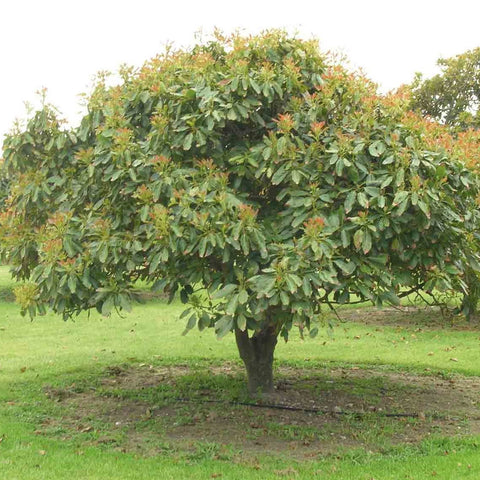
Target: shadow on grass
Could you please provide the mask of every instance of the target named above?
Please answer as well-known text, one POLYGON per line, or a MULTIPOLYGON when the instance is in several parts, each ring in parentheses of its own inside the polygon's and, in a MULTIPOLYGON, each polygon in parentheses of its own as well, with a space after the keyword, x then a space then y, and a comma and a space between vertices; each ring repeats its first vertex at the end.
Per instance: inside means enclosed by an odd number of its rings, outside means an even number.
MULTIPOLYGON (((440 377, 381 371, 373 369, 343 368, 321 369, 278 366, 276 392, 259 402, 248 398, 242 369, 237 363, 212 365, 198 360, 194 365, 165 364, 132 366, 127 364, 109 366, 97 377, 63 377, 53 384, 43 386, 43 401, 36 401, 35 412, 27 414, 35 424, 38 435, 72 440, 77 444, 149 455, 170 454, 191 460, 205 455, 220 458, 230 458, 233 451, 249 456, 253 453, 294 459, 317 458, 330 455, 346 455, 357 449, 373 452, 387 452, 402 445, 416 445, 432 436, 459 437, 480 432, 480 415, 477 398, 479 383, 477 379, 457 377, 452 381, 440 377)), ((32 405, 23 405, 25 410, 32 405)))
POLYGON ((2 302, 11 303, 15 301, 15 295, 13 292, 13 288, 11 287, 0 287, 0 302, 2 302))

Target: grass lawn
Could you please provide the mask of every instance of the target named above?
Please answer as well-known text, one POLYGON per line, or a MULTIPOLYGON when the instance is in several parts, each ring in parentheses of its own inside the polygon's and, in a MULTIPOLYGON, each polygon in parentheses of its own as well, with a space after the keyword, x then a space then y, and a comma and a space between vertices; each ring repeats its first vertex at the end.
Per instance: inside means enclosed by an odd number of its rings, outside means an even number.
POLYGON ((295 335, 287 344, 280 342, 276 352, 276 393, 267 405, 253 406, 246 394, 244 376, 232 335, 218 342, 211 331, 193 331, 181 337, 184 325, 177 318, 183 306, 154 299, 125 316, 105 318, 93 313, 64 323, 59 316, 47 315, 31 321, 19 315, 19 309, 11 300, 11 282, 6 267, 0 267, 0 479, 63 479, 67 477, 91 479, 309 479, 480 479, 480 332, 477 325, 467 324, 459 319, 443 320, 435 310, 354 308, 344 309, 331 337, 324 328, 316 338, 302 340, 295 335))

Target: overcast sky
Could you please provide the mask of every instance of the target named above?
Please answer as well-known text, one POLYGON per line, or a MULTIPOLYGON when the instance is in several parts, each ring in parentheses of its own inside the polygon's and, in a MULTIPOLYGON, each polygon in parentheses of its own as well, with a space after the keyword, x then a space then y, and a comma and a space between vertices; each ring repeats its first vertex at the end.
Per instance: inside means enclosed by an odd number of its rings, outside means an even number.
POLYGON ((192 44, 196 31, 211 32, 215 26, 227 32, 240 28, 249 33, 275 27, 297 30, 304 38, 318 37, 321 48, 337 50, 347 55, 352 64, 359 67, 385 91, 411 81, 418 70, 428 76, 434 73, 436 60, 440 57, 447 57, 480 46, 480 2, 476 0, 268 0, 156 0, 5 0, 0 2, 0 143, 16 117, 25 117, 24 101, 33 102, 37 90, 47 86, 49 99, 73 123, 78 122, 80 110, 78 94, 87 90, 95 73, 100 70, 116 70, 121 63, 140 65, 161 50, 166 43, 172 42, 179 46, 192 44))

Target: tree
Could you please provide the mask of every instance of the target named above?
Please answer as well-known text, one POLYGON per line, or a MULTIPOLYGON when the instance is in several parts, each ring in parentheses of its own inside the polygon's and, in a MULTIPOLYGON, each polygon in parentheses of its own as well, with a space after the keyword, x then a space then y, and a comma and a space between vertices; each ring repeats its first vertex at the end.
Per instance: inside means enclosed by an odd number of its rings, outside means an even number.
POLYGON ((412 85, 412 108, 441 122, 461 130, 480 127, 480 48, 477 48, 447 59, 440 58, 437 62, 442 72, 426 80, 419 73, 412 85))
POLYGON ((150 61, 137 71, 123 68, 121 84, 109 87, 102 76, 89 98, 88 112, 77 129, 64 129, 54 113, 47 105, 30 120, 26 129, 10 136, 5 144, 4 158, 14 186, 0 220, 1 250, 13 266, 13 275, 26 283, 15 292, 23 312, 43 314, 48 307, 66 317, 92 307, 107 316, 113 309, 130 309, 138 279, 151 283, 154 291, 168 290, 172 299, 177 292, 187 307, 183 315, 187 329, 213 327, 219 339, 232 331, 247 372, 249 392, 269 393, 273 388, 272 363, 278 336, 286 338, 294 326, 314 337, 328 305, 366 299, 377 305, 399 302, 399 297, 413 291, 458 288, 467 264, 479 265, 467 239, 477 222, 473 205, 478 191, 477 177, 464 165, 454 149, 438 141, 438 127, 406 111, 407 100, 401 95, 381 97, 369 81, 334 64, 318 51, 316 44, 275 31, 254 37, 217 38, 188 50, 170 51, 150 61))

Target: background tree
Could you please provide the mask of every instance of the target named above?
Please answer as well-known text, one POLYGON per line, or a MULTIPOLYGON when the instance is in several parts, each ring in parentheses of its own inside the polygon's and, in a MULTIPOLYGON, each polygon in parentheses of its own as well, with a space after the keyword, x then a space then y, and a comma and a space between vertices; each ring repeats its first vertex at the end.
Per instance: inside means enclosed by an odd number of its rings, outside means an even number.
MULTIPOLYGON (((480 126, 480 47, 446 59, 440 58, 437 63, 441 68, 441 73, 425 80, 419 73, 411 86, 412 95, 410 107, 422 114, 446 125, 455 137, 464 157, 473 169, 477 169, 480 146, 480 134, 478 130, 480 126)), ((465 278, 468 288, 461 309, 464 314, 469 317, 477 312, 477 306, 480 299, 480 278, 476 271, 468 269, 465 278)), ((478 233, 474 232, 476 243, 480 245, 480 237, 478 233)))
POLYGON ((426 80, 419 73, 412 85, 412 107, 423 114, 431 117, 436 120, 459 130, 464 130, 472 127, 476 129, 480 127, 480 47, 447 59, 441 58, 437 62, 442 72, 426 80))
POLYGON ((0 222, 1 247, 17 278, 27 282, 15 292, 24 312, 43 313, 48 306, 66 317, 92 307, 107 315, 114 309, 130 309, 137 280, 146 280, 155 291, 166 289, 189 305, 183 315, 187 329, 213 327, 220 338, 233 331, 246 369, 250 393, 273 391, 272 361, 279 334, 287 339, 292 326, 315 335, 326 305, 366 299, 377 305, 398 302, 401 295, 418 290, 463 288, 462 275, 467 265, 479 266, 468 239, 477 222, 473 206, 478 192, 477 178, 448 143, 442 129, 406 111, 407 100, 401 95, 381 97, 367 80, 329 62, 316 45, 276 31, 255 37, 220 37, 187 51, 170 51, 146 63, 139 71, 123 68, 121 83, 109 88, 101 77, 89 99, 88 112, 77 129, 64 129, 47 105, 33 117, 27 127, 6 139, 4 155, 13 186, 0 222))

